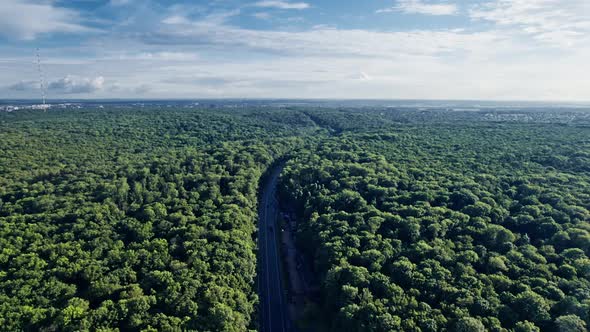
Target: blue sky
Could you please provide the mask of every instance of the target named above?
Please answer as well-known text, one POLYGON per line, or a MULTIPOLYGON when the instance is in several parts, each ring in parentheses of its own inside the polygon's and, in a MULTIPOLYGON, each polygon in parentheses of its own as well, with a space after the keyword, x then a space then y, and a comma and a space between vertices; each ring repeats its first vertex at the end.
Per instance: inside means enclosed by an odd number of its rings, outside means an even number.
POLYGON ((35 62, 35 49, 39 47, 48 96, 52 98, 360 98, 395 99, 466 99, 585 101, 590 99, 590 3, 586 0, 445 0, 302 1, 268 0, 157 1, 153 0, 1 0, 0 8, 0 98, 35 98, 39 96, 39 76, 35 62))

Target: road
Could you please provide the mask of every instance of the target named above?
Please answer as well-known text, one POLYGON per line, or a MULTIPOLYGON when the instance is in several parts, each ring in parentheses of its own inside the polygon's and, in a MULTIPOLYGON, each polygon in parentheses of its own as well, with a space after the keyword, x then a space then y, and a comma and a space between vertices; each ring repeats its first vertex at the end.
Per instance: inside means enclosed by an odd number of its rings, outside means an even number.
POLYGON ((259 270, 258 287, 260 299, 261 327, 261 332, 291 332, 288 312, 286 302, 286 297, 281 279, 280 256, 277 240, 277 233, 281 231, 277 224, 278 210, 278 203, 276 199, 276 189, 279 175, 282 169, 282 165, 274 168, 264 184, 263 184, 259 209, 259 222, 258 243, 259 251, 258 260, 259 270))

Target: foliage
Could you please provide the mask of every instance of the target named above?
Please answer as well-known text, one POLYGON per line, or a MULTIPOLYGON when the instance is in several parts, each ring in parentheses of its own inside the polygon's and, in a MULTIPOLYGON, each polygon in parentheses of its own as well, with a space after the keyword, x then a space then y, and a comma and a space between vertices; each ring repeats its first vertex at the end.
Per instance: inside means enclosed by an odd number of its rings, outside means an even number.
POLYGON ((319 308, 325 329, 335 331, 376 331, 393 330, 416 331, 493 331, 584 330, 590 321, 590 212, 589 132, 588 127, 504 122, 492 123, 475 115, 440 113, 438 121, 413 118, 402 112, 340 111, 327 110, 309 113, 335 130, 313 150, 303 152, 288 162, 280 184, 281 200, 297 213, 299 219, 297 235, 299 246, 318 275, 321 285, 319 308), (478 121, 462 121, 463 116, 478 121))
POLYGON ((20 112, 0 114, 0 219, 0 329, 8 331, 25 330, 155 330, 244 331, 252 327, 257 300, 254 286, 256 273, 255 234, 258 180, 269 165, 293 146, 300 145, 299 132, 305 130, 306 117, 293 112, 291 124, 253 118, 251 112, 184 110, 135 110, 53 110, 49 112, 20 112))
POLYGON ((0 328, 9 331, 96 331, 146 330, 243 331, 256 328, 256 216, 258 180, 277 159, 290 156, 280 180, 280 199, 298 216, 297 243, 321 283, 319 301, 308 306, 308 317, 323 317, 320 326, 332 331, 584 331, 590 323, 590 147, 587 116, 572 112, 492 111, 473 112, 369 108, 350 109, 293 107, 184 108, 135 108, 119 109, 73 109, 0 113, 0 328))

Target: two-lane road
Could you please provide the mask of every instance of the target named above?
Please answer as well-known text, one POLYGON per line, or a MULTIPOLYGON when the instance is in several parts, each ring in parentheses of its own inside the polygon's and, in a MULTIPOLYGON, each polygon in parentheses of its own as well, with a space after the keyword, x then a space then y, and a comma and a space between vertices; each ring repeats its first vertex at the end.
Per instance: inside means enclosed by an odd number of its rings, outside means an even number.
POLYGON ((259 270, 258 283, 260 300, 261 324, 261 332, 288 332, 292 331, 290 327, 289 318, 283 286, 281 280, 280 255, 277 243, 277 235, 281 232, 277 222, 278 210, 278 202, 276 201, 275 194, 279 175, 283 166, 276 166, 263 184, 259 209, 259 222, 258 245, 259 251, 258 260, 259 270))

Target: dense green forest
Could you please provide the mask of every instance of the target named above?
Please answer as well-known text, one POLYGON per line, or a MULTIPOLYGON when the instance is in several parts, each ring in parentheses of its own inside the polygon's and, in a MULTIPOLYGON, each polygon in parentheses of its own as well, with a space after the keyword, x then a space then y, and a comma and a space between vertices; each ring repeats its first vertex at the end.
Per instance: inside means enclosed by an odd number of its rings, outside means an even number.
POLYGON ((271 162, 302 143, 300 135, 310 128, 307 117, 290 118, 285 113, 254 112, 139 110, 108 111, 96 109, 87 111, 53 110, 47 113, 35 112, 0 113, 0 263, 0 331, 156 330, 243 331, 253 327, 257 298, 255 290, 256 260, 254 239, 258 180, 271 162), (288 118, 288 125, 275 120, 288 118))
POLYGON ((257 328, 256 259, 257 194, 260 178, 277 159, 288 159, 279 184, 281 203, 298 214, 298 246, 312 266, 320 283, 320 296, 309 303, 306 318, 319 331, 585 331, 590 321, 590 131, 585 112, 464 112, 366 108, 259 107, 221 108, 54 109, 47 112, 23 111, 0 114, 0 331, 244 331, 257 328))
POLYGON ((435 119, 405 114, 330 111, 312 114, 316 121, 332 128, 335 135, 322 141, 315 150, 304 151, 289 161, 281 179, 282 202, 288 202, 302 221, 298 226, 298 242, 321 281, 320 300, 309 308, 309 320, 321 321, 320 330, 337 331, 585 331, 590 322, 590 174, 590 128, 555 124, 491 122, 464 113, 435 119), (399 123, 388 122, 393 116, 399 123))

